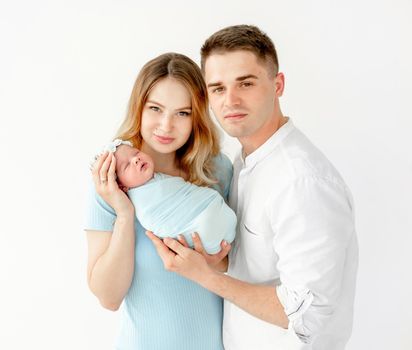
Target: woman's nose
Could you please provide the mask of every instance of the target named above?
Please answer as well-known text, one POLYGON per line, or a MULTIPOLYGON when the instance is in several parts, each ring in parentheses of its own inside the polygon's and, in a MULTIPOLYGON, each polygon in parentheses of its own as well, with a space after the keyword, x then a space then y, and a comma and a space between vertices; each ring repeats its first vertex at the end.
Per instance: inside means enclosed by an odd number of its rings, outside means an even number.
POLYGON ((173 124, 172 116, 170 116, 166 114, 164 114, 160 122, 159 128, 162 132, 167 133, 168 133, 171 131, 173 124))

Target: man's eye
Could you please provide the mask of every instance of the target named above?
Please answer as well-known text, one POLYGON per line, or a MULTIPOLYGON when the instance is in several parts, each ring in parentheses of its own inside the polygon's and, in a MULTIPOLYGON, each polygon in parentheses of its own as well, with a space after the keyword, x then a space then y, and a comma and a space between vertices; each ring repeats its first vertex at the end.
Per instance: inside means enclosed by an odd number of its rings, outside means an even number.
POLYGON ((242 82, 241 86, 244 87, 248 87, 254 85, 250 82, 242 82))
POLYGON ((213 88, 212 93, 219 93, 223 92, 224 88, 223 90, 223 87, 218 87, 214 89, 213 88))

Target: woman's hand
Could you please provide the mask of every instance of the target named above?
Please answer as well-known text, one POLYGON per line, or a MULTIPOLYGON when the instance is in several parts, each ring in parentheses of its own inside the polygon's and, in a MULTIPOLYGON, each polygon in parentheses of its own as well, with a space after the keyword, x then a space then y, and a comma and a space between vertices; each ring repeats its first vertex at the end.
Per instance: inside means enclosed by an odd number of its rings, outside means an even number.
POLYGON ((116 167, 116 159, 112 153, 105 152, 105 153, 98 157, 92 168, 92 175, 96 190, 96 191, 115 211, 117 216, 127 215, 127 216, 134 212, 134 208, 130 200, 124 192, 119 187, 116 180, 116 175, 115 171, 116 167))

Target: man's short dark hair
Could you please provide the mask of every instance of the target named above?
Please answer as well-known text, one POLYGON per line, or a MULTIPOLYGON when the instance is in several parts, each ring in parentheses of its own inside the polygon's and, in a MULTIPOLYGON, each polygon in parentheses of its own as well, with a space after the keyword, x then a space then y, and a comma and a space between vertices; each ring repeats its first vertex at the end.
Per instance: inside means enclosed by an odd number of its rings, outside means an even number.
POLYGON ((252 25, 236 25, 223 28, 212 35, 206 40, 201 49, 201 68, 204 73, 205 63, 206 59, 211 55, 215 53, 219 54, 241 50, 249 51, 255 54, 257 58, 269 64, 270 72, 273 72, 275 76, 278 72, 279 67, 277 53, 274 45, 271 39, 257 27, 252 25))

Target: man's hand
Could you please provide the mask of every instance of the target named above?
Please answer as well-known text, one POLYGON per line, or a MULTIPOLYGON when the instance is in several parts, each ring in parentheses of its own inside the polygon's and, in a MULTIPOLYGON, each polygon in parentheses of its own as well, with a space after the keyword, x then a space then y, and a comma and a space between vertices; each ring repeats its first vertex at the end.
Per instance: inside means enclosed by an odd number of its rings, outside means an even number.
POLYGON ((207 262, 204 256, 200 253, 180 243, 176 240, 169 238, 162 240, 149 231, 145 231, 147 235, 152 241, 167 270, 175 272, 199 284, 203 287, 231 302, 252 315, 265 321, 279 326, 284 328, 288 328, 288 319, 285 313, 282 305, 278 299, 275 286, 253 284, 236 279, 214 270, 207 262))
POLYGON ((200 283, 214 272, 212 267, 208 263, 205 257, 200 253, 188 247, 186 241, 181 243, 171 238, 165 238, 162 240, 149 231, 146 231, 146 234, 153 243, 158 253, 164 264, 166 270, 180 274, 180 275, 196 282, 200 283))
MULTIPOLYGON (((227 271, 227 256, 231 248, 230 244, 223 239, 220 245, 222 249, 218 253, 214 254, 208 254, 204 248, 200 237, 197 233, 193 233, 192 238, 194 246, 194 250, 195 250, 203 256, 207 262, 211 267, 220 271, 227 271)), ((189 247, 183 235, 178 235, 178 241, 186 247, 189 247)))

